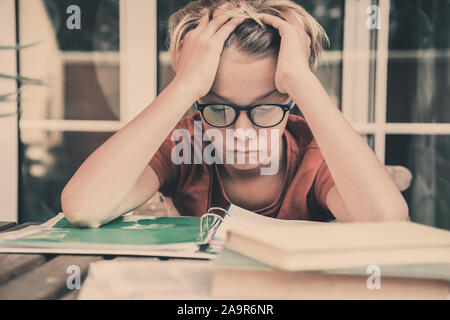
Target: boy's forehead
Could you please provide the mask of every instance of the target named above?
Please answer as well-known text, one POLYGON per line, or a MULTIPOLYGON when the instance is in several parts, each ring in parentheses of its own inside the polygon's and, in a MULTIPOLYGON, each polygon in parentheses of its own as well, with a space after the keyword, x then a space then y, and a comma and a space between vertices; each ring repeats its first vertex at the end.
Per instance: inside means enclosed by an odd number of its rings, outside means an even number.
POLYGON ((275 81, 276 61, 271 57, 265 57, 263 58, 242 53, 238 49, 226 48, 222 53, 216 75, 208 97, 219 97, 228 98, 229 102, 239 103, 249 102, 275 90, 275 81))
MULTIPOLYGON (((225 102, 230 102, 230 103, 236 100, 240 100, 239 97, 228 97, 223 95, 218 92, 215 92, 212 88, 205 97, 217 99, 217 98, 225 102)), ((278 92, 276 88, 271 88, 273 89, 269 89, 267 92, 260 94, 260 95, 253 98, 254 101, 258 101, 263 99, 272 97, 279 96, 282 94, 278 92)))

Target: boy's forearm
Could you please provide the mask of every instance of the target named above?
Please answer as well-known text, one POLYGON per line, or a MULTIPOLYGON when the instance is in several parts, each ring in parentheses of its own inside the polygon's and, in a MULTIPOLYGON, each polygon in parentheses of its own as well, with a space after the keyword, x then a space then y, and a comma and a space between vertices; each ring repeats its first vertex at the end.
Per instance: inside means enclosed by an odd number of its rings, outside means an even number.
POLYGON ((64 213, 76 220, 89 220, 87 224, 113 219, 117 215, 116 210, 138 179, 147 164, 157 151, 164 140, 195 99, 189 92, 189 88, 178 82, 172 82, 153 102, 129 123, 110 138, 90 156, 80 167, 65 187, 61 196, 61 201, 64 213))
MULTIPOLYGON (((299 106, 318 144, 348 211, 350 216, 368 215, 376 219, 404 218, 406 204, 401 194, 385 168, 366 143, 343 116, 326 92, 315 75, 311 72, 306 72, 291 79, 290 84, 290 94, 299 106)), ((349 220, 349 217, 342 217, 342 220, 349 220)))

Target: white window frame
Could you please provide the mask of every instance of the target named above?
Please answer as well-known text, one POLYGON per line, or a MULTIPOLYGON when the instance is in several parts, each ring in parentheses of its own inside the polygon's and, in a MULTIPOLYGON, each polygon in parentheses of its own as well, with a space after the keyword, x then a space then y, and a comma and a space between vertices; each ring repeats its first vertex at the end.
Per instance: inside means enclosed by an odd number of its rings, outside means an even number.
MULTIPOLYGON (((390 0, 378 0, 380 11, 380 24, 381 28, 377 30, 376 52, 371 51, 369 39, 370 31, 366 24, 368 17, 366 10, 368 6, 372 4, 372 0, 346 0, 344 35, 342 91, 342 110, 344 115, 361 135, 374 135, 374 151, 381 162, 385 163, 386 136, 398 134, 405 135, 450 135, 450 123, 386 123, 388 56, 396 55, 396 53, 390 52, 388 47, 389 33, 390 0), (371 76, 375 78, 374 106, 375 110, 375 122, 369 122, 369 89, 371 76), (376 65, 375 74, 370 75, 369 71, 371 59, 376 59, 376 65)), ((415 54, 413 52, 398 52, 398 58, 407 58, 415 54)), ((424 53, 430 56, 438 54, 448 54, 433 51, 424 53)))
POLYGON ((116 121, 86 120, 40 120, 24 119, 19 122, 20 129, 40 129, 60 131, 97 132, 113 132, 118 130, 126 124, 140 112, 156 97, 157 83, 157 65, 156 48, 157 44, 156 15, 156 0, 136 0, 130 1, 120 0, 120 10, 119 14, 120 20, 120 51, 118 56, 114 53, 97 53, 93 55, 76 52, 65 52, 64 57, 65 62, 91 62, 96 59, 107 60, 111 63, 120 63, 120 120, 116 121))
MULTIPOLYGON (((119 14, 120 20, 120 53, 102 53, 93 55, 67 52, 64 55, 65 62, 70 62, 97 59, 105 59, 111 63, 120 63, 120 121, 75 120, 44 120, 20 119, 19 129, 41 129, 50 131, 105 132, 114 132, 120 129, 138 114, 156 97, 157 89, 157 47, 156 0, 136 0, 130 1, 120 0, 119 14)), ((2 155, 0 163, 0 194, 2 194, 2 209, 0 213, 0 221, 18 221, 18 140, 17 115, 5 118, 0 118, 0 151, 2 155)), ((14 0, 1 0, 0 5, 0 33, 3 45, 16 43, 15 10, 14 0)), ((0 62, 0 72, 11 74, 16 74, 16 61, 15 50, 0 52, 1 57, 0 62)), ((0 80, 0 92, 12 92, 16 90, 14 81, 5 82, 0 80)), ((13 112, 18 105, 13 103, 13 112)))

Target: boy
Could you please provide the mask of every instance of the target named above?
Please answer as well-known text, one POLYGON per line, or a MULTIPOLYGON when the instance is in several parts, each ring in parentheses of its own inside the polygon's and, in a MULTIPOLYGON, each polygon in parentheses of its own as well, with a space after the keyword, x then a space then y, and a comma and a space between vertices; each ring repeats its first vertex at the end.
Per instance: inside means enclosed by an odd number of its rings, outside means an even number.
POLYGON ((334 218, 341 222, 364 221, 405 220, 408 216, 407 205, 389 174, 370 149, 343 117, 311 70, 320 52, 322 38, 326 36, 319 24, 299 5, 287 0, 268 1, 258 0, 216 1, 201 0, 190 3, 170 18, 170 49, 175 78, 163 92, 141 113, 94 152, 83 164, 69 182, 62 193, 62 209, 72 223, 81 227, 97 227, 144 204, 158 189, 164 196, 170 196, 180 214, 200 216, 213 206, 226 207, 230 202, 260 214, 282 219, 306 219, 324 221, 334 218), (295 102, 300 108, 305 118, 288 114, 295 102), (199 112, 181 119, 188 108, 195 103, 199 112), (201 139, 190 139, 200 132, 201 139))

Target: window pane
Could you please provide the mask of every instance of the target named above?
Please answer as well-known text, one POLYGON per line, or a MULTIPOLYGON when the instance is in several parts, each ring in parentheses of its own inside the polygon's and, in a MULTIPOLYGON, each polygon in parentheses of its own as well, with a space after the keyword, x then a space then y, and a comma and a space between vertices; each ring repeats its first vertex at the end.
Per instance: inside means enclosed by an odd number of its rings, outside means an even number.
POLYGON ((363 138, 364 138, 364 139, 368 145, 373 151, 374 149, 375 139, 373 138, 375 138, 373 134, 369 134, 365 135, 364 134, 360 136, 363 138))
POLYGON ((410 170, 413 176, 411 186, 403 193, 409 205, 411 220, 421 223, 450 230, 450 136, 446 135, 388 135, 386 138, 386 163, 390 165, 399 165, 404 166, 410 170))
POLYGON ((336 105, 341 109, 342 59, 343 37, 343 33, 345 4, 345 0, 294 0, 299 4, 303 6, 323 27, 329 38, 330 44, 329 48, 324 44, 325 51, 319 61, 318 69, 315 73, 336 105))
POLYGON ((167 38, 169 18, 171 14, 172 14, 183 7, 191 1, 189 0, 170 0, 168 1, 157 1, 157 39, 158 61, 158 94, 168 85, 175 75, 170 66, 170 58, 168 50, 167 38))
POLYGON ((27 85, 27 81, 23 82, 21 107, 22 111, 22 119, 32 120, 55 119, 99 120, 119 120, 119 80, 120 76, 119 57, 119 0, 53 0, 37 1, 19 0, 19 20, 20 40, 21 44, 35 44, 20 51, 20 67, 22 75, 44 81, 44 85, 27 85))
POLYGON ((450 1, 446 0, 420 1, 416 0, 390 0, 389 49, 387 107, 387 122, 428 122, 433 123, 450 122, 450 109, 447 104, 450 99, 449 82, 450 72, 450 1))
POLYGON ((21 211, 20 222, 43 222, 51 218, 61 211, 60 195, 65 185, 78 168, 89 155, 114 133, 107 133, 65 132, 30 129, 22 129, 21 134, 24 150, 22 170, 21 211))
MULTIPOLYGON (((344 0, 295 0, 302 6, 320 23, 327 33, 330 39, 330 48, 325 48, 327 52, 323 55, 319 63, 316 73, 318 77, 335 103, 340 107, 341 95, 342 57, 343 35, 344 9, 344 0)), ((158 23, 158 92, 161 92, 170 82, 173 78, 174 74, 170 66, 170 62, 166 40, 168 25, 168 20, 170 15, 187 4, 190 0, 172 0, 168 1, 157 1, 158 23)))

